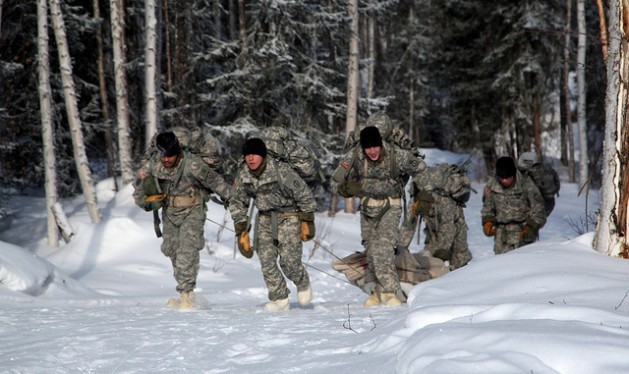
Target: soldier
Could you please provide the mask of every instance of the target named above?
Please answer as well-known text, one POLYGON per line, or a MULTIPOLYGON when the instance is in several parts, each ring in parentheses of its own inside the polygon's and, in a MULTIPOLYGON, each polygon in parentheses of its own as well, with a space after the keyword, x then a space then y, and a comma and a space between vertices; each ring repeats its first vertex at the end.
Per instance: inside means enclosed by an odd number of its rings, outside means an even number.
POLYGON ((312 296, 310 278, 302 262, 302 241, 312 240, 315 235, 314 214, 316 202, 312 192, 300 176, 286 163, 267 158, 267 149, 265 144, 260 138, 251 138, 245 142, 242 151, 245 162, 240 168, 234 181, 235 185, 234 195, 230 202, 230 210, 233 219, 239 250, 248 258, 252 257, 254 248, 260 260, 264 280, 268 290, 268 301, 264 308, 268 311, 290 311, 289 291, 282 272, 297 286, 297 302, 303 306, 310 304, 312 296), (257 211, 253 249, 251 246, 249 234, 250 226, 248 212, 250 198, 254 198, 257 211))
POLYGON ((371 294, 364 304, 366 308, 379 305, 392 306, 401 305, 405 298, 400 287, 399 277, 395 265, 395 249, 398 233, 398 226, 402 212, 402 196, 404 192, 404 175, 412 176, 424 170, 426 166, 421 159, 408 150, 404 150, 391 144, 384 143, 378 128, 374 126, 367 126, 360 133, 360 151, 347 153, 332 177, 338 185, 338 191, 344 197, 360 197, 361 229, 362 242, 366 250, 368 266, 367 271, 367 279, 374 279, 363 289, 371 294))
POLYGON ((467 227, 463 209, 468 198, 458 199, 439 186, 439 181, 431 180, 431 176, 436 176, 432 179, 443 179, 447 173, 448 167, 438 167, 429 167, 426 172, 420 174, 413 179, 411 195, 414 196, 414 202, 410 211, 411 215, 401 227, 400 232, 399 251, 408 248, 417 227, 418 216, 422 216, 425 223, 425 232, 426 236, 424 250, 431 255, 444 261, 449 261, 452 270, 465 266, 472 258, 467 242, 467 227))
POLYGON ((523 175, 517 170, 514 160, 510 157, 502 157, 497 160, 495 168, 495 176, 490 179, 484 188, 483 199, 483 206, 481 212, 484 235, 495 236, 494 243, 494 254, 502 254, 519 247, 536 241, 539 229, 544 226, 546 219, 543 200, 539 190, 530 178, 523 175))
POLYGON ((147 211, 162 207, 163 234, 162 253, 171 260, 177 285, 176 289, 180 294, 180 299, 170 299, 166 305, 186 309, 192 308, 195 302, 194 291, 199 270, 199 252, 205 245, 203 230, 207 210, 206 197, 210 190, 219 194, 223 199, 228 200, 231 196, 231 187, 199 157, 183 151, 175 134, 169 131, 158 134, 155 142, 158 153, 145 163, 138 172, 139 180, 135 185, 134 200, 147 211), (148 200, 145 189, 150 184, 159 194, 148 200))

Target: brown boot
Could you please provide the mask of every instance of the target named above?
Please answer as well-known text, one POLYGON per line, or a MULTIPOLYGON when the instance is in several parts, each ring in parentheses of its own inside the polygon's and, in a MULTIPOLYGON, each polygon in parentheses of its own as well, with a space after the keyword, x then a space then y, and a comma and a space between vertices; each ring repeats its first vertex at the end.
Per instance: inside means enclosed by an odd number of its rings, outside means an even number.
POLYGON ((383 306, 384 305, 390 307, 394 307, 402 305, 402 301, 399 299, 395 293, 382 293, 381 298, 383 306))
POLYGON ((370 296, 364 303, 364 307, 370 308, 371 307, 379 306, 381 303, 380 297, 379 296, 377 292, 373 292, 370 296))

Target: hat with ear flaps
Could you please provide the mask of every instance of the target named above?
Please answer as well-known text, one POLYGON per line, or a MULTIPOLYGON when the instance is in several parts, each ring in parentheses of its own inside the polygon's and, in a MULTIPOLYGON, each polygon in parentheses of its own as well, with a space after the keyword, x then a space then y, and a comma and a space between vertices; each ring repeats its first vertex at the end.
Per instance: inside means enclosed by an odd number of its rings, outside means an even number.
POLYGON ((171 157, 177 155, 181 152, 181 148, 178 139, 172 131, 167 131, 169 132, 164 132, 157 135, 155 143, 161 157, 171 157))
POLYGON ((368 126, 363 129, 360 133, 360 143, 362 148, 364 149, 372 147, 382 146, 383 144, 382 138, 380 133, 377 127, 373 126, 368 126))
POLYGON ((250 154, 258 155, 266 159, 267 153, 267 149, 265 143, 261 139, 257 138, 249 138, 244 144, 242 148, 242 152, 243 156, 252 155, 250 154))
POLYGON ((497 160, 495 169, 496 175, 501 178, 506 178, 516 175, 516 170, 515 161, 510 157, 502 157, 497 160))

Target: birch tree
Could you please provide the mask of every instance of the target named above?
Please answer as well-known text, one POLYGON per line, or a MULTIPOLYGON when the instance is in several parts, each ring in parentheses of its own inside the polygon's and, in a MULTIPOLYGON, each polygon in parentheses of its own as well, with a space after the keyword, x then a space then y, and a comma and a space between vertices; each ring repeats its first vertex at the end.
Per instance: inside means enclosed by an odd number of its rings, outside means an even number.
POLYGON ((40 105, 40 112, 42 128, 42 135, 45 181, 46 204, 47 220, 47 242, 49 247, 57 247, 59 231, 56 222, 52 209, 58 200, 57 191, 54 145, 53 137, 51 88, 50 83, 48 23, 48 11, 47 0, 38 0, 37 4, 38 28, 38 75, 39 85, 38 90, 40 105))
MULTIPOLYGON (((355 129, 357 120, 358 91, 359 89, 359 53, 358 34, 359 30, 358 7, 358 0, 350 0, 348 3, 348 10, 350 21, 350 32, 349 55, 348 71, 347 92, 346 137, 355 129)), ((356 213, 355 198, 347 198, 345 201, 345 207, 344 211, 347 213, 356 213)))
POLYGON ((585 0, 577 0, 577 16, 578 34, 577 57, 577 88, 578 92, 577 107, 577 120, 579 136, 579 183, 582 185, 588 181, 588 170, 589 162, 587 138, 586 105, 586 85, 585 78, 586 56, 586 37, 585 4, 585 0))
POLYGON ((156 82, 159 82, 156 66, 156 42, 157 38, 156 29, 157 24, 156 13, 156 7, 155 0, 145 0, 145 29, 146 35, 145 58, 145 98, 146 112, 145 135, 146 145, 157 131, 158 125, 158 113, 156 93, 156 82))
POLYGON ((101 220, 88 159, 86 154, 82 131, 82 125, 80 120, 72 69, 72 65, 66 36, 65 25, 61 11, 60 0, 49 0, 50 10, 54 27, 55 38, 57 45, 65 102, 66 111, 72 139, 75 162, 83 193, 86 200, 87 208, 92 223, 97 223, 101 220))
POLYGON ((627 39, 629 28, 629 9, 627 0, 611 0, 609 10, 609 29, 607 71, 606 110, 606 125, 603 155, 603 177, 600 192, 600 211, 593 246, 599 252, 614 256, 620 255, 625 258, 629 258, 628 223, 627 215, 629 200, 629 173, 626 160, 629 153, 629 126, 627 112, 629 104, 629 44, 627 39))
POLYGON ((123 186, 132 182, 134 178, 132 168, 131 148, 129 124, 129 113, 126 70, 125 66, 126 62, 124 43, 124 0, 110 0, 111 23, 112 31, 114 60, 116 100, 119 156, 122 180, 123 186))

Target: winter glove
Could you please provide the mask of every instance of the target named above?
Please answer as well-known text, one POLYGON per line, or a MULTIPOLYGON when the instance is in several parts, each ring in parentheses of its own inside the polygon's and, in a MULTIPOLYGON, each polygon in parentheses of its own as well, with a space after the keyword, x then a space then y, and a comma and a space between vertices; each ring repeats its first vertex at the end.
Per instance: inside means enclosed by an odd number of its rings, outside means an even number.
POLYGON ((413 214, 416 216, 422 215, 423 216, 428 215, 431 209, 432 205, 435 201, 430 192, 421 190, 415 195, 413 207, 413 214))
POLYGON ((338 191, 341 196, 346 198, 355 197, 360 197, 362 194, 362 189, 359 183, 355 181, 346 181, 342 183, 338 186, 338 191))
POLYGON ((249 233, 250 232, 246 231, 239 235, 238 238, 237 244, 240 252, 244 257, 248 258, 252 258, 253 254, 253 251, 250 242, 250 238, 249 233))
POLYGON ((491 237, 489 236, 493 236, 496 234, 496 230, 495 225, 496 225, 495 218, 490 216, 488 216, 482 218, 483 226, 483 231, 486 236, 491 237))
POLYGON ((247 220, 235 223, 234 224, 234 231, 236 235, 236 236, 240 236, 245 232, 249 232, 250 226, 249 228, 248 221, 249 220, 247 220))
POLYGON ((311 240, 315 237, 315 233, 316 231, 314 221, 314 213, 310 212, 299 212, 298 216, 301 222, 301 226, 300 239, 304 242, 311 240))
POLYGON ((537 230, 538 225, 534 222, 530 220, 528 220, 524 228, 521 232, 520 235, 520 239, 523 244, 529 244, 534 242, 537 238, 538 232, 538 228, 537 230))
POLYGON ((452 256, 452 254, 450 251, 442 249, 437 249, 433 255, 433 257, 440 259, 443 261, 450 261, 452 256))

